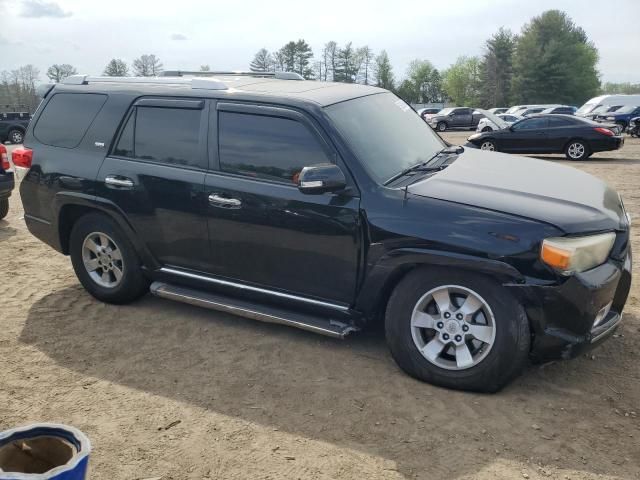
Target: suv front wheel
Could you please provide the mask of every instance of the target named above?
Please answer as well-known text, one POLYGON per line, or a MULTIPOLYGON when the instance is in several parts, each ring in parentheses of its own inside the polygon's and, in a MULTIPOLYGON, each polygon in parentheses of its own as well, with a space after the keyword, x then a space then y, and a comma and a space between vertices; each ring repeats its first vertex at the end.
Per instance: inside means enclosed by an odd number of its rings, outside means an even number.
POLYGON ((96 298, 105 302, 119 304, 131 302, 145 294, 148 290, 149 283, 142 273, 140 260, 132 244, 115 222, 110 218, 102 214, 96 213, 83 216, 73 226, 70 237, 70 254, 74 270, 83 287, 96 298))
POLYGON ((433 384, 456 389, 490 392, 496 392, 520 372, 526 363, 530 344, 528 320, 522 306, 499 284, 488 278, 468 272, 454 272, 436 269, 418 269, 408 274, 397 286, 388 302, 385 321, 386 338, 393 357, 403 370, 416 378, 433 384))

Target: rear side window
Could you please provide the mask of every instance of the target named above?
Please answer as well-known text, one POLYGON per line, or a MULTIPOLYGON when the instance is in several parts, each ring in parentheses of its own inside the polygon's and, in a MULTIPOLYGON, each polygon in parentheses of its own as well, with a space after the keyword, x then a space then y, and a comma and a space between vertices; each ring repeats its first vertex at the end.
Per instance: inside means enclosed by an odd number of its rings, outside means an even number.
POLYGON ((147 107, 137 106, 132 112, 123 129, 117 145, 113 153, 118 156, 122 156, 161 163, 198 167, 202 167, 201 156, 199 145, 201 114, 202 110, 190 109, 147 107))
POLYGON ((80 94, 60 93, 54 95, 48 103, 39 118, 34 130, 34 135, 41 143, 57 147, 70 148, 77 147, 107 99, 107 95, 101 94, 80 94))
POLYGON ((289 119, 257 115, 226 112, 219 112, 219 149, 221 170, 228 172, 257 178, 290 183, 297 183, 297 177, 303 167, 330 162, 317 138, 302 123, 289 119))
POLYGON ((575 124, 571 121, 563 118, 549 118, 548 120, 550 128, 551 127, 562 127, 571 126, 575 124))

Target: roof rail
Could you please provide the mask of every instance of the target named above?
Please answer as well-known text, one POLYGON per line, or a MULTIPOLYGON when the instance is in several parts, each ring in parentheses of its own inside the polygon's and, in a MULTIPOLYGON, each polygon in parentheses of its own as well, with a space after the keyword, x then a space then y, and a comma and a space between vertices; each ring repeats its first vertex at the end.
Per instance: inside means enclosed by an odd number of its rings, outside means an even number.
POLYGON ((304 80, 304 77, 297 73, 293 72, 264 72, 242 71, 192 71, 172 70, 168 70, 161 73, 161 76, 166 77, 171 76, 175 77, 192 76, 199 76, 203 77, 210 76, 245 76, 263 78, 273 78, 283 80, 304 80))
POLYGON ((85 85, 91 83, 111 83, 140 84, 181 85, 191 85, 191 89, 225 90, 229 88, 223 81, 212 78, 201 78, 163 77, 125 77, 103 76, 73 75, 64 79, 62 83, 68 85, 85 85))

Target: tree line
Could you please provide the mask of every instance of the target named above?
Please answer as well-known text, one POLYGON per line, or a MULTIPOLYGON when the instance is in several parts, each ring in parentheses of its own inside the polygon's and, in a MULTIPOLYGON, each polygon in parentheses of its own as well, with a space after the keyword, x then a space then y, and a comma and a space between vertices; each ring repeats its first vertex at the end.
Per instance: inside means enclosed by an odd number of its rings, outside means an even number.
MULTIPOLYGON (((370 84, 389 89, 409 103, 441 103, 450 102, 460 106, 490 107, 511 105, 517 103, 562 103, 578 105, 601 92, 599 76, 597 69, 598 52, 582 28, 578 26, 563 11, 551 10, 533 18, 517 35, 502 27, 485 42, 482 56, 461 56, 451 65, 440 72, 428 59, 416 59, 410 63, 403 79, 396 81, 388 54, 383 49, 377 56, 369 46, 354 47, 351 42, 341 46, 334 41, 327 42, 317 58, 304 39, 289 42, 278 50, 270 52, 264 47, 256 53, 250 65, 251 71, 260 72, 293 71, 307 79, 370 84)), ((634 90, 632 85, 622 85, 619 89, 634 90)), ((614 90, 615 84, 605 84, 607 90, 614 90)))

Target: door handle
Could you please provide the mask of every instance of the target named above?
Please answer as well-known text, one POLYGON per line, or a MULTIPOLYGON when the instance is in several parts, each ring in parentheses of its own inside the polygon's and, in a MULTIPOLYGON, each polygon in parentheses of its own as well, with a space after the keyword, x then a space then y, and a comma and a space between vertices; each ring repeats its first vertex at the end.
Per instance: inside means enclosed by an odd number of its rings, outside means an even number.
POLYGON ((117 176, 113 175, 108 175, 103 182, 107 185, 120 187, 127 188, 134 188, 134 181, 126 177, 117 176))
POLYGON ((241 208, 242 203, 239 199, 224 197, 218 194, 215 193, 211 194, 208 197, 210 205, 222 208, 235 209, 241 208))

